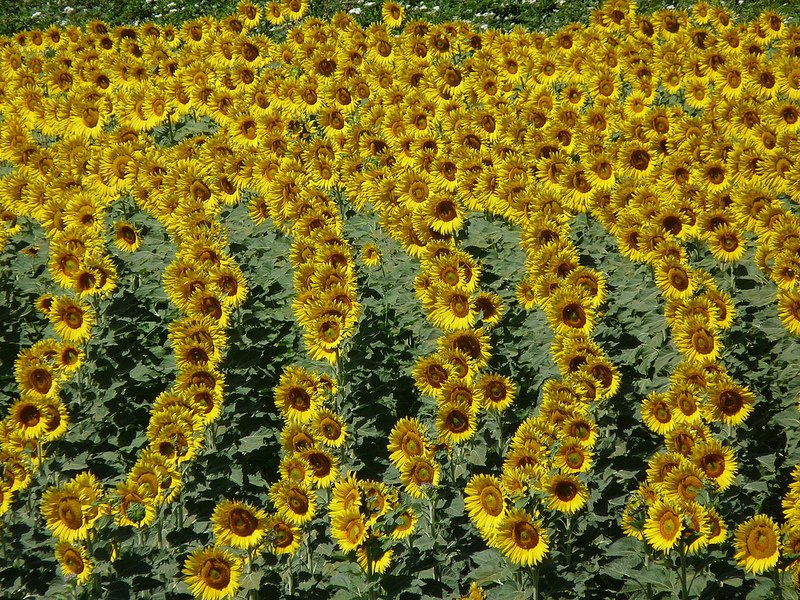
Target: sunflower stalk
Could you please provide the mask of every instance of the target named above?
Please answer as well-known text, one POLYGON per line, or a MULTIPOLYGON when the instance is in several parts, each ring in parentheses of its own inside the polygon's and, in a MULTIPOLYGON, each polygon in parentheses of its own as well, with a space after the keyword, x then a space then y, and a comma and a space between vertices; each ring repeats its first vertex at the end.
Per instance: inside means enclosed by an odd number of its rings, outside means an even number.
POLYGON ((493 418, 495 422, 497 430, 497 435, 496 440, 498 456, 502 458, 504 453, 504 443, 502 433, 502 422, 501 411, 495 411, 491 411, 493 414, 493 418))
POLYGON ((777 600, 783 600, 783 574, 777 566, 772 570, 772 574, 775 586, 775 596, 777 600))
POLYGON ((681 600, 689 600, 689 593, 687 585, 686 570, 686 546, 682 540, 679 545, 680 567, 679 575, 681 586, 681 600))
POLYGON ((533 592, 533 600, 539 600, 539 583, 540 579, 539 566, 537 565, 532 568, 531 572, 532 578, 532 583, 531 587, 533 592))
MULTIPOLYGON (((436 502, 436 493, 435 489, 432 489, 429 496, 429 512, 428 516, 429 534, 433 542, 434 551, 436 548, 437 535, 436 526, 436 512, 435 508, 436 502)), ((433 567, 434 573, 434 580, 437 582, 441 582, 441 575, 439 563, 435 562, 433 567)))
POLYGON ((573 536, 574 522, 572 515, 568 515, 567 520, 566 547, 566 559, 567 565, 571 565, 573 536))
POLYGON ((312 547, 310 539, 309 540, 310 536, 306 536, 305 540, 305 544, 307 564, 307 569, 310 575, 314 576, 314 565, 313 560, 312 547))
POLYGON ((287 590, 290 597, 294 595, 294 587, 293 568, 292 570, 293 562, 293 556, 289 555, 286 573, 287 573, 287 590))

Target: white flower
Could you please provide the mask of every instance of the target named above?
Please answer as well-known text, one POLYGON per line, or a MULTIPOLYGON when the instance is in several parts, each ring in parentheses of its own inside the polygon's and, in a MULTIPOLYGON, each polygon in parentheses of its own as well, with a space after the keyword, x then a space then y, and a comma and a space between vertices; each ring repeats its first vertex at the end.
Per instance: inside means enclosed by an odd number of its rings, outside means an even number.
POLYGON ((352 8, 348 11, 350 14, 354 14, 356 15, 361 14, 361 8, 359 7, 355 7, 353 8, 352 8))

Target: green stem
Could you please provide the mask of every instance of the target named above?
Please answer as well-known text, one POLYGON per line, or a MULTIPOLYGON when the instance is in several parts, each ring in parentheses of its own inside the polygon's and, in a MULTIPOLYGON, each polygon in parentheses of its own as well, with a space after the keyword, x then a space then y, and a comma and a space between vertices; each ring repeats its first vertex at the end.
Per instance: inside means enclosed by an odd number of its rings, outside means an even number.
MULTIPOLYGON (((429 534, 433 542, 434 550, 436 547, 437 534, 436 529, 436 516, 435 512, 436 496, 435 492, 433 489, 429 498, 429 534)), ((434 566, 434 580, 441 583, 441 575, 439 563, 435 561, 434 566)))
POLYGON ((783 600, 782 572, 779 571, 778 567, 773 568, 773 579, 775 584, 776 600, 783 600))
POLYGON ((496 424, 497 430, 497 434, 496 439, 498 456, 502 459, 504 454, 504 442, 502 436, 502 419, 500 411, 492 411, 494 420, 496 424))
POLYGON ((540 577, 539 569, 538 565, 533 568, 532 572, 533 578, 533 586, 532 584, 533 592, 533 600, 539 600, 539 585, 540 577))
POLYGON ((572 552, 573 530, 574 524, 574 520, 572 516, 568 516, 567 519, 567 529, 566 552, 566 559, 567 565, 571 565, 572 552))
POLYGON ((313 562, 312 557, 312 546, 310 540, 310 536, 311 535, 307 536, 305 541, 306 545, 307 568, 310 575, 314 574, 313 562))
POLYGON ((686 572, 686 549, 685 545, 682 541, 679 546, 680 566, 680 573, 679 573, 681 585, 681 600, 689 600, 689 592, 687 587, 686 572))
POLYGON ((368 592, 369 600, 377 600, 377 591, 375 583, 376 580, 373 567, 372 562, 368 557, 368 574, 367 572, 368 592))
POLYGON ((288 560, 287 571, 287 580, 288 594, 291 598, 294 594, 294 581, 292 569, 292 556, 290 555, 288 560))

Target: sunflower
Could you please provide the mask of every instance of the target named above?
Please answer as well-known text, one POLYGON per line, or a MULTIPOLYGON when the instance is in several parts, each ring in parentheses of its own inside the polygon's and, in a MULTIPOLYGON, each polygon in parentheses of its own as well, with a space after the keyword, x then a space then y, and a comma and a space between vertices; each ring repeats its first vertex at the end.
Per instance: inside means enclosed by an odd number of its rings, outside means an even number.
POLYGON ((706 418, 711 421, 722 422, 731 426, 738 426, 746 419, 752 410, 752 406, 755 399, 754 395, 747 386, 738 385, 728 378, 724 377, 709 388, 707 401, 703 408, 706 418))
POLYGON ((800 292, 781 289, 777 289, 778 311, 781 322, 787 331, 795 335, 800 335, 800 292))
POLYGON ((580 332, 587 334, 593 329, 595 316, 594 311, 591 307, 591 300, 586 292, 579 288, 559 288, 550 298, 546 306, 547 317, 550 325, 558 334, 580 332))
POLYGON ((329 513, 334 514, 341 513, 357 509, 362 505, 361 490, 359 482, 353 473, 348 472, 346 476, 340 478, 334 486, 329 507, 329 513))
POLYGON ((763 514, 759 514, 749 519, 737 527, 735 534, 735 545, 736 551, 735 558, 739 566, 751 573, 757 574, 774 567, 777 563, 780 555, 779 530, 772 518, 763 514))
POLYGON ((404 10, 402 6, 396 2, 390 1, 383 4, 381 12, 383 23, 389 28, 395 29, 401 27, 404 15, 404 10))
POLYGON ((516 394, 516 386, 510 378, 499 374, 491 373, 483 373, 475 383, 479 393, 480 405, 484 408, 495 411, 503 411, 510 407, 514 401, 516 394))
POLYGON ((504 309, 502 301, 498 295, 493 292, 480 292, 475 297, 473 303, 476 310, 479 314, 481 323, 488 328, 494 327, 501 321, 504 309))
POLYGON ((688 360, 699 363, 716 360, 721 350, 721 344, 715 331, 710 325, 700 318, 687 318, 684 322, 679 324, 674 332, 674 340, 678 349, 688 360))
POLYGON ((449 400, 440 405, 436 424, 440 441, 447 444, 456 444, 464 442, 472 438, 475 434, 477 423, 477 404, 456 400, 449 400))
POLYGON ((190 588, 195 597, 205 600, 220 600, 233 596, 238 590, 239 586, 238 582, 243 570, 242 560, 227 551, 216 547, 207 547, 193 551, 185 560, 183 569, 184 581, 190 588))
POLYGON ((724 541, 727 536, 727 527, 715 508, 713 507, 708 510, 706 514, 709 523, 708 540, 709 543, 720 543, 724 541))
POLYGON ((568 438, 563 440, 555 455, 553 462, 553 466, 559 469, 564 473, 577 473, 587 471, 591 466, 593 457, 591 451, 583 444, 581 440, 574 438, 568 438))
POLYGON ((572 514, 583 507, 588 497, 585 485, 574 474, 559 474, 549 477, 544 483, 544 489, 549 495, 549 506, 554 509, 568 514, 572 514))
POLYGON ((395 425, 390 433, 388 448, 390 455, 390 460, 401 470, 410 460, 427 455, 429 451, 425 431, 420 421, 414 418, 401 418, 395 425))
POLYGON ((88 305, 78 300, 74 300, 63 295, 55 299, 48 315, 55 328, 57 334, 66 341, 79 343, 89 338, 94 320, 94 313, 88 305))
POLYGON ((747 250, 746 240, 740 230, 731 225, 722 225, 712 231, 705 233, 704 238, 707 243, 712 256, 718 260, 725 262, 735 262, 741 259, 747 250))
POLYGON ((642 401, 641 408, 642 416, 646 426, 654 432, 658 434, 663 434, 671 430, 677 424, 664 393, 652 392, 642 401))
POLYGON ((135 252, 140 246, 142 242, 142 238, 138 229, 132 224, 126 221, 118 221, 114 223, 115 235, 114 244, 121 250, 125 252, 135 252))
POLYGON ((489 532, 495 530, 505 516, 506 512, 505 496, 502 484, 498 477, 489 475, 474 475, 465 486, 465 506, 470 518, 479 530, 483 532, 489 532))
POLYGON ((44 399, 40 402, 42 418, 45 422, 44 435, 43 440, 50 441, 61 438, 66 432, 69 424, 69 416, 66 406, 57 398, 44 399))
POLYGON ((93 568, 93 563, 89 560, 85 546, 74 546, 67 542, 60 542, 56 545, 55 554, 63 573, 64 577, 68 579, 74 577, 77 584, 82 585, 86 583, 92 574, 93 568))
POLYGON ((414 379, 417 387, 422 393, 435 397, 453 375, 453 367, 445 360, 443 356, 437 353, 429 356, 420 358, 414 367, 412 373, 414 379))
POLYGON ((411 458, 401 469, 401 480, 405 487, 407 493, 415 498, 426 498, 428 487, 434 487, 438 486, 440 475, 440 470, 439 465, 434 462, 432 457, 422 456, 411 458))
POLYGON ((42 401, 34 398, 29 398, 23 397, 12 404, 9 410, 9 416, 6 422, 12 426, 14 430, 19 432, 25 440, 36 440, 44 434, 47 428, 47 423, 44 412, 44 407, 42 401))
POLYGON ((319 410, 314 419, 314 425, 319 435, 320 442, 328 446, 336 448, 343 445, 347 436, 347 430, 345 424, 340 416, 332 411, 327 409, 319 410))
POLYGON ((415 528, 418 519, 417 515, 412 508, 406 508, 394 517, 393 525, 390 534, 393 539, 402 539, 406 538, 412 534, 415 528))
POLYGON ((681 514, 677 509, 661 500, 657 500, 649 509, 644 527, 644 536, 648 543, 656 549, 666 553, 676 545, 680 539, 684 526, 681 514))
POLYGON ((702 470, 706 477, 714 481, 720 490, 726 490, 732 483, 736 474, 737 466, 733 450, 729 446, 724 446, 716 440, 696 444, 692 450, 691 461, 702 470))
POLYGON ((695 283, 693 279, 690 265, 684 262, 675 260, 662 260, 657 263, 654 268, 655 272, 655 281, 656 285, 666 298, 673 299, 684 299, 689 297, 693 294, 695 287, 695 283))
POLYGON ((285 369, 275 390, 275 402, 282 415, 287 419, 298 424, 304 424, 312 421, 322 405, 322 399, 318 391, 317 378, 311 373, 300 367, 291 366, 285 369))
POLYGON ((41 511, 47 526, 60 541, 71 542, 82 539, 86 539, 89 535, 92 524, 89 507, 85 504, 85 498, 71 482, 62 486, 46 490, 43 495, 41 505, 41 511))
POLYGON ((360 254, 364 265, 371 267, 380 265, 382 259, 382 255, 380 249, 375 244, 369 243, 362 246, 360 254))
POLYGON ((279 481, 270 486, 269 495, 280 515, 293 524, 299 526, 310 521, 316 512, 316 496, 306 483, 297 484, 287 481, 279 481))
POLYGON ((490 540, 491 545, 498 549, 515 564, 526 566, 536 565, 542 561, 548 552, 548 538, 543 525, 524 510, 514 509, 506 513, 504 517, 500 522, 490 540))
POLYGON ((308 448, 300 454, 307 462, 311 468, 311 482, 318 488, 328 488, 338 476, 338 458, 329 453, 324 450, 316 448, 308 448))
POLYGON ((356 560, 359 565, 365 572, 371 575, 384 573, 389 567, 394 554, 394 550, 383 548, 378 537, 368 536, 364 544, 357 548, 356 553, 356 560))
POLYGON ((659 487, 659 491, 666 501, 677 504, 695 501, 698 493, 703 490, 705 477, 703 472, 693 464, 685 461, 670 470, 659 487))
POLYGON ((267 519, 267 513, 248 504, 236 501, 224 501, 216 505, 211 519, 215 537, 218 543, 235 548, 247 550, 259 544, 266 533, 265 526, 267 519))
POLYGON ((701 412, 698 398, 695 394, 692 389, 687 386, 673 385, 667 393, 666 399, 671 413, 675 418, 677 422, 690 424, 699 422, 701 419, 701 412))
POLYGON ((476 369, 481 369, 485 367, 491 357, 491 349, 489 336, 485 334, 483 328, 479 328, 474 330, 469 330, 454 332, 438 338, 437 344, 442 350, 453 349, 457 349, 465 353, 473 362, 476 369))
POLYGON ((368 533, 368 527, 362 515, 358 509, 351 509, 346 511, 337 513, 332 515, 331 530, 332 535, 337 542, 340 548, 345 552, 357 549, 364 541, 368 533))
POLYGON ((597 424, 587 416, 578 414, 567 418, 560 424, 560 430, 564 436, 579 440, 582 445, 587 448, 591 448, 595 445, 597 437, 597 424))
POLYGON ((451 287, 435 284, 431 288, 434 298, 428 317, 435 326, 446 331, 462 330, 470 328, 474 321, 476 316, 470 293, 459 287, 451 287))

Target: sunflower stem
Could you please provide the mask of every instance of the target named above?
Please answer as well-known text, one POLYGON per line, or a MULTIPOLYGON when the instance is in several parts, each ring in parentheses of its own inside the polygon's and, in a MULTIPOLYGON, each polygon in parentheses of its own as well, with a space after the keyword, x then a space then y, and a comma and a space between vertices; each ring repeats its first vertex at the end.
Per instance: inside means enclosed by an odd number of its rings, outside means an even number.
POLYGON ((533 594, 533 600, 539 600, 539 586, 540 576, 539 569, 538 565, 533 567, 532 572, 533 586, 532 584, 533 594))
POLYGON ((783 600, 783 596, 782 573, 777 566, 773 570, 773 579, 775 584, 776 600, 783 600))
POLYGON ((568 567, 571 563, 572 555, 573 527, 574 527, 574 520, 571 514, 570 516, 567 517, 567 528, 566 551, 566 560, 568 567))
POLYGON ((682 541, 679 545, 680 569, 679 575, 681 584, 681 600, 689 600, 689 592, 687 587, 686 570, 686 546, 682 541))
POLYGON ((294 594, 294 581, 292 569, 293 555, 290 555, 288 559, 287 572, 287 582, 288 594, 291 598, 294 594))
POLYGON ((491 411, 497 428, 497 436, 496 440, 497 446, 498 456, 502 459, 504 451, 504 444, 502 436, 502 428, 501 411, 491 411))
POLYGON ((309 574, 313 576, 314 572, 313 560, 312 551, 312 546, 309 537, 311 536, 306 536, 305 543, 306 549, 307 567, 309 574))
MULTIPOLYGON (((432 490, 429 497, 429 513, 428 517, 429 525, 429 534, 433 542, 434 551, 435 550, 437 537, 436 524, 436 515, 435 511, 436 499, 436 495, 435 490, 432 490)), ((441 582, 441 576, 439 563, 435 562, 433 567, 434 571, 434 580, 437 582, 441 582)))

